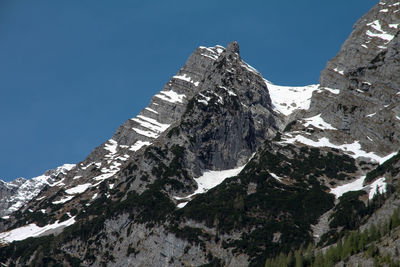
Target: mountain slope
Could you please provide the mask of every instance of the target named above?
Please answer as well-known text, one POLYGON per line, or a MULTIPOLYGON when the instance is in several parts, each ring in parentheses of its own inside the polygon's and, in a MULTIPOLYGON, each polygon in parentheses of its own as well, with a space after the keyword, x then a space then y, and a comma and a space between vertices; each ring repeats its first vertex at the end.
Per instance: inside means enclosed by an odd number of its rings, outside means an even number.
POLYGON ((93 266, 106 264, 112 266, 206 266, 263 266, 266 258, 313 243, 321 247, 333 245, 348 231, 370 226, 379 217, 388 217, 394 210, 398 177, 398 98, 400 90, 398 77, 399 61, 398 57, 400 12, 396 1, 386 1, 379 4, 355 24, 355 29, 336 57, 330 61, 321 75, 320 85, 297 87, 278 86, 264 79, 260 73, 241 59, 238 44, 234 42, 225 47, 197 48, 182 68, 151 101, 150 105, 137 116, 125 122, 112 138, 94 150, 87 158, 65 174, 58 183, 44 188, 39 195, 9 217, 4 223, 7 231, 0 233, 3 246, 0 250, 0 262, 17 265, 54 264, 93 266))
POLYGON ((53 184, 58 180, 62 179, 63 174, 64 175, 76 165, 73 164, 65 164, 53 170, 48 170, 42 175, 28 180, 23 178, 19 178, 13 181, 9 182, 4 182, 0 180, 0 216, 7 218, 7 215, 19 209, 33 198, 37 196, 43 188, 47 185, 51 186, 53 184))

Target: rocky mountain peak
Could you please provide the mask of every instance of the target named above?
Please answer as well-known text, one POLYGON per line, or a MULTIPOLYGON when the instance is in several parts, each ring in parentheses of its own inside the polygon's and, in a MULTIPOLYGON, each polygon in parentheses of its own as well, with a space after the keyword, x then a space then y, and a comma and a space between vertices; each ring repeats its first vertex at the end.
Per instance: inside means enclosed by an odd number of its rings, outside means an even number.
POLYGON ((321 85, 295 87, 274 85, 263 78, 257 70, 242 60, 237 42, 231 42, 228 46, 198 47, 189 57, 184 65, 164 86, 138 115, 127 120, 110 139, 92 151, 85 160, 65 170, 52 171, 32 180, 36 183, 31 187, 29 181, 21 180, 12 184, 0 183, 9 190, 18 189, 27 200, 27 192, 35 192, 28 203, 19 200, 12 213, 0 220, 0 241, 5 249, 0 251, 0 262, 11 263, 15 258, 18 265, 48 262, 77 263, 87 266, 111 265, 116 266, 200 266, 206 264, 214 266, 265 266, 265 258, 317 241, 327 244, 345 231, 355 229, 382 204, 385 192, 393 193, 400 176, 400 154, 394 153, 400 147, 400 104, 398 9, 397 1, 382 1, 355 24, 355 29, 336 57, 330 61, 321 75, 321 85), (29 246, 32 237, 47 236, 36 240, 34 249, 29 246))
POLYGON ((50 185, 55 184, 63 178, 75 165, 73 164, 65 164, 53 170, 47 170, 43 175, 32 178, 31 179, 19 178, 9 182, 0 181, 0 217, 6 216, 22 207, 31 200, 39 194, 44 187, 50 185))
POLYGON ((232 41, 234 42, 229 43, 226 48, 226 52, 229 53, 238 53, 236 54, 240 55, 239 45, 236 41, 232 41))

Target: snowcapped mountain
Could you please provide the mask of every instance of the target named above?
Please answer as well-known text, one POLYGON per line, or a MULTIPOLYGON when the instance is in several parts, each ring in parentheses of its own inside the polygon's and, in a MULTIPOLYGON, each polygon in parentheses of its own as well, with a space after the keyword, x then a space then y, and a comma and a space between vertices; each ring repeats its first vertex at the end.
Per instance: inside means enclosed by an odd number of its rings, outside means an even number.
POLYGON ((72 164, 65 164, 55 169, 46 171, 43 175, 30 179, 19 178, 10 182, 5 182, 0 179, 0 216, 4 218, 8 218, 7 215, 19 209, 26 204, 32 199, 37 196, 40 192, 46 185, 51 186, 59 179, 69 171, 76 165, 72 164))
POLYGON ((86 159, 74 166, 68 166, 28 181, 19 179, 3 185, 5 193, 2 224, 0 262, 19 265, 47 263, 68 265, 153 266, 248 266, 264 266, 266 259, 313 243, 316 251, 321 251, 353 230, 366 229, 381 219, 389 219, 400 199, 398 183, 400 176, 400 119, 399 40, 400 2, 382 1, 355 24, 354 31, 338 53, 321 73, 320 84, 300 87, 275 86, 241 58, 238 44, 234 41, 225 48, 221 46, 197 48, 178 72, 137 116, 126 121, 108 141, 93 150, 86 159))

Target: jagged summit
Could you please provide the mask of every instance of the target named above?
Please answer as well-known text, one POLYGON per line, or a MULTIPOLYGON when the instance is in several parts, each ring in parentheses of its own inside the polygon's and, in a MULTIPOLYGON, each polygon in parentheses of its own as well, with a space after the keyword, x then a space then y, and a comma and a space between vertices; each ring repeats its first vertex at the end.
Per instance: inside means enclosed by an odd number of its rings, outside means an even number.
POLYGON ((206 264, 214 266, 265 266, 265 259, 319 241, 318 251, 365 223, 369 224, 377 216, 388 217, 396 197, 400 172, 399 139, 398 75, 399 35, 390 31, 398 17, 397 3, 382 1, 357 24, 352 35, 321 75, 321 85, 289 87, 275 85, 265 80, 257 70, 242 60, 238 44, 234 41, 227 46, 199 47, 189 57, 185 64, 151 100, 150 104, 136 116, 126 121, 109 140, 97 148, 84 160, 43 187, 37 196, 7 217, 0 220, 0 241, 0 263, 20 265, 50 263, 90 266, 108 265, 113 266, 200 266, 206 264), (381 43, 389 34, 394 36, 384 47, 381 43), (371 41, 363 47, 359 39, 371 41), (376 212, 382 206, 385 212, 376 212))
POLYGON ((227 47, 226 46, 226 51, 229 53, 238 53, 236 54, 240 55, 239 45, 236 41, 232 41, 234 42, 229 43, 227 47))
POLYGON ((36 197, 45 186, 50 186, 54 184, 63 178, 67 172, 71 170, 75 165, 73 164, 65 164, 55 169, 46 171, 43 175, 29 179, 22 178, 18 178, 10 182, 5 182, 0 179, 0 217, 7 218, 8 215, 22 207, 32 199, 36 197))

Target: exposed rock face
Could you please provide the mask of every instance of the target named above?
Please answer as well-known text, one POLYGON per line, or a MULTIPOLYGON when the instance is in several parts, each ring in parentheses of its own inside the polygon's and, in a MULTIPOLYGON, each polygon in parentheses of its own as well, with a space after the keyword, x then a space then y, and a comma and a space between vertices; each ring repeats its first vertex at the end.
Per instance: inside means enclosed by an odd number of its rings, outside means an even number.
MULTIPOLYGON (((273 110, 266 83, 260 73, 241 60, 238 43, 232 42, 226 49, 219 46, 211 48, 200 47, 191 55, 183 68, 166 85, 162 91, 153 97, 151 103, 136 117, 125 122, 111 139, 96 149, 82 162, 72 169, 60 183, 49 187, 28 205, 21 209, 24 223, 34 223, 37 217, 45 211, 45 219, 61 220, 66 213, 72 215, 74 209, 91 215, 91 207, 108 198, 114 201, 126 201, 128 191, 136 198, 136 193, 142 194, 139 198, 154 192, 152 188, 156 186, 162 193, 156 201, 166 205, 166 212, 176 201, 174 196, 184 196, 194 192, 197 186, 193 178, 201 175, 204 171, 229 169, 244 165, 266 139, 272 139, 283 126, 283 116, 273 110), (170 199, 165 199, 166 192, 170 199)), ((130 259, 134 264, 153 265, 161 264, 165 257, 197 265, 208 262, 207 256, 198 252, 203 251, 219 251, 217 256, 233 266, 246 264, 248 257, 242 254, 232 258, 231 252, 220 248, 222 240, 229 240, 233 234, 226 235, 218 244, 212 244, 188 246, 188 242, 170 231, 171 224, 167 223, 152 227, 145 234, 141 234, 137 237, 131 233, 127 234, 129 241, 136 239, 143 245, 133 245, 139 258, 130 259), (176 248, 165 247, 166 253, 144 247, 152 247, 151 243, 162 244, 166 238, 175 244, 183 243, 176 248)), ((122 224, 138 233, 143 222, 130 219, 122 222, 110 218, 112 222, 122 224)), ((79 244, 74 254, 79 256, 88 249, 86 244, 74 240, 73 244, 79 244)), ((104 229, 105 243, 114 242, 109 236, 115 231, 104 229)), ((16 222, 13 227, 21 226, 20 221, 11 216, 9 222, 16 222)), ((127 259, 124 253, 118 260, 123 266, 127 259)), ((137 213, 142 214, 141 207, 137 207, 137 213)), ((110 247, 103 251, 110 255, 110 247)), ((119 252, 113 250, 116 259, 119 252)), ((99 258, 100 262, 104 255, 99 258)))
POLYGON ((392 152, 399 147, 400 137, 400 101, 400 56, 399 52, 400 48, 400 8, 397 0, 382 1, 356 23, 353 32, 343 45, 336 57, 329 61, 320 78, 320 85, 322 92, 314 95, 311 106, 311 111, 322 112, 322 117, 331 124, 359 141, 366 150, 375 151, 384 155, 392 152))
POLYGON ((189 103, 178 127, 180 134, 173 135, 171 142, 181 145, 179 140, 186 139, 190 142, 186 165, 194 176, 199 176, 205 170, 217 170, 230 169, 245 163, 263 141, 274 137, 282 123, 280 116, 273 111, 266 84, 260 74, 241 60, 239 53, 239 45, 233 41, 206 72, 206 77, 199 93, 194 96, 189 103))
MULTIPOLYGON (((20 230, 29 225, 40 233, 60 232, 57 236, 46 236, 36 240, 38 247, 30 248, 26 241, 8 244, 0 249, 0 261, 19 265, 51 262, 69 265, 77 262, 85 266, 197 266, 201 265, 226 266, 264 265, 266 258, 316 240, 326 244, 331 236, 343 230, 355 230, 362 222, 373 223, 381 216, 389 216, 398 201, 394 196, 366 211, 366 202, 376 204, 372 198, 385 182, 391 191, 398 183, 400 169, 397 155, 386 165, 377 165, 390 158, 400 145, 400 101, 399 15, 400 5, 393 0, 380 3, 356 23, 355 29, 336 57, 329 62, 320 79, 321 85, 294 88, 274 85, 263 79, 260 73, 241 59, 238 43, 232 42, 226 47, 198 47, 178 72, 137 116, 125 122, 109 140, 97 148, 83 161, 64 174, 49 173, 42 186, 32 199, 0 223, 11 231, 0 233, 0 241, 25 240, 20 230), (74 224, 63 230, 55 226, 70 219, 74 224), (348 191, 358 191, 350 195, 350 205, 341 197, 348 191), (348 208, 352 214, 343 222, 343 215, 348 208), (355 187, 339 192, 342 187, 355 183, 355 187)), ((10 196, 29 183, 24 180, 17 180, 10 184, 3 184, 4 208, 10 209, 10 196)))
POLYGON ((73 164, 65 164, 53 170, 48 170, 42 175, 28 180, 23 178, 19 178, 10 182, 4 182, 0 180, 0 217, 6 216, 13 212, 18 210, 26 204, 33 198, 37 196, 40 192, 46 185, 50 185, 59 180, 69 171, 76 165, 73 164))
POLYGON ((207 69, 211 66, 220 55, 225 48, 217 46, 212 48, 200 47, 190 56, 186 63, 182 68, 164 87, 159 93, 153 96, 149 106, 142 110, 136 117, 126 121, 116 132, 111 139, 96 149, 82 162, 78 164, 73 174, 75 177, 80 176, 88 180, 99 174, 92 169, 103 169, 103 173, 113 175, 119 170, 118 165, 122 164, 132 156, 138 150, 153 143, 165 130, 178 121, 185 111, 187 103, 200 89, 203 83, 207 69))

